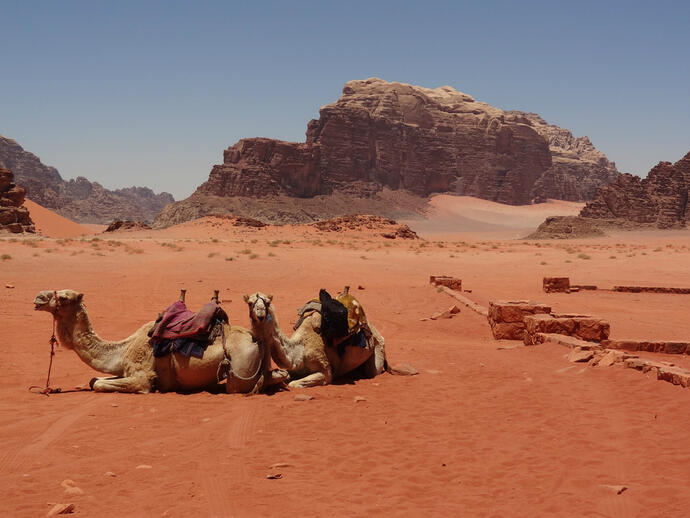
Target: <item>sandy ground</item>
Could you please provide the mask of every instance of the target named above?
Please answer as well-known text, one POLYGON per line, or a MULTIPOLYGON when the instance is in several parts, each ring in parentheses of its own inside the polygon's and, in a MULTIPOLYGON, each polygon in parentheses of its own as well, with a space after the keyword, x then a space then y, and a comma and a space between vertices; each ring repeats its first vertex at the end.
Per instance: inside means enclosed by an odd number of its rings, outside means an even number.
MULTIPOLYGON (((427 284, 430 273, 461 277, 470 297, 483 304, 492 299, 534 299, 552 304, 558 310, 596 313, 611 320, 613 338, 690 339, 690 296, 610 293, 544 294, 540 288, 543 275, 568 275, 573 282, 609 286, 629 283, 690 287, 690 232, 621 235, 571 242, 531 242, 488 238, 478 231, 415 242, 383 239, 374 232, 325 233, 296 227, 249 230, 217 220, 204 220, 161 231, 132 232, 81 238, 5 238, 0 241, 0 311, 3 321, 0 355, 7 374, 0 380, 0 482, 3 491, 2 516, 41 517, 57 502, 76 504, 75 516, 418 516, 422 515, 490 517, 551 516, 634 517, 684 514, 690 507, 687 431, 690 420, 690 391, 630 370, 593 368, 567 363, 565 347, 552 344, 498 351, 485 319, 465 308, 453 320, 419 321, 454 301, 427 284), (259 290, 273 293, 277 315, 286 333, 295 319, 296 308, 324 287, 334 292, 350 284, 372 320, 386 338, 389 360, 413 364, 421 373, 413 377, 383 375, 371 380, 253 397, 209 393, 132 395, 68 392, 47 397, 27 392, 28 385, 45 383, 52 321, 47 313, 33 311, 32 300, 39 290, 69 288, 82 291, 96 330, 103 338, 123 338, 174 300, 183 286, 188 289, 188 305, 197 309, 217 288, 233 323, 250 326, 242 294, 259 290), (70 479, 84 494, 66 494, 61 482, 70 479), (625 485, 628 489, 618 496, 606 485, 625 485), (294 394, 313 394, 312 401, 294 401, 294 394), (265 478, 279 471, 279 481, 265 478)), ((96 374, 68 350, 59 350, 54 360, 52 384, 66 390, 85 383, 96 374)), ((668 358, 690 368, 688 359, 668 358)))

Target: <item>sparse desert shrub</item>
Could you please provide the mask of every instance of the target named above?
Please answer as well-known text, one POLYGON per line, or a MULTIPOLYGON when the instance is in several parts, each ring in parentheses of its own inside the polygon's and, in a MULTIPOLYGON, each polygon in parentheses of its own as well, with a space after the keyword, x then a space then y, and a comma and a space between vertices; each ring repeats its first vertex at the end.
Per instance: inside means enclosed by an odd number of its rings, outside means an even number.
POLYGON ((12 258, 13 257, 9 254, 5 253, 0 256, 0 259, 3 261, 11 260, 12 258))
POLYGON ((243 254, 248 255, 252 253, 252 250, 250 249, 244 249, 239 252, 239 253, 243 254))
POLYGON ((211 252, 208 254, 208 258, 212 258, 218 256, 216 255, 220 255, 216 252, 211 252))
POLYGON ((547 265, 547 262, 543 261, 542 262, 541 260, 540 265, 547 265))
POLYGON ((276 257, 276 254, 272 252, 269 252, 268 255, 270 257, 276 257))
POLYGON ((233 261, 234 259, 233 257, 229 256, 227 257, 225 257, 225 261, 233 261))
POLYGON ((609 259, 617 259, 617 256, 613 255, 609 256, 609 259))
POLYGON ((580 259, 587 260, 591 259, 591 257, 587 254, 583 253, 579 253, 577 257, 580 259))
POLYGON ((255 253, 254 253, 250 255, 249 254, 249 259, 255 259, 259 257, 259 255, 255 253))

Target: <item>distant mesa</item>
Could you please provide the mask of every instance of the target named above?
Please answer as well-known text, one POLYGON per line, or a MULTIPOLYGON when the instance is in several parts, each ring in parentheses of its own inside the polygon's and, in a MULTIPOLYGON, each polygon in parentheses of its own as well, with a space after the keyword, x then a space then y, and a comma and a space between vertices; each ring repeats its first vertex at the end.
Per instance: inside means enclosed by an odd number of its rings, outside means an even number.
POLYGON ((167 206, 154 221, 155 227, 167 226, 215 212, 233 212, 273 222, 302 222, 356 212, 393 216, 409 210, 416 203, 409 197, 424 198, 434 193, 452 193, 477 197, 506 204, 521 205, 552 198, 573 201, 590 200, 600 187, 616 179, 619 174, 614 164, 592 145, 587 137, 576 138, 567 130, 548 124, 536 114, 494 108, 448 86, 431 89, 373 78, 346 82, 339 100, 320 108, 320 119, 309 121, 304 144, 264 138, 246 138, 225 150, 223 163, 213 167, 207 181, 189 198, 167 206), (351 204, 357 204, 356 210, 347 210, 351 204))
POLYGON ((0 231, 7 231, 11 233, 35 233, 35 227, 28 210, 24 205, 25 197, 25 190, 14 183, 14 174, 8 169, 0 167, 0 231))
POLYGON ((157 213, 166 205, 174 201, 172 195, 165 193, 156 194, 146 187, 135 187, 113 190, 109 190, 97 183, 82 177, 65 181, 55 168, 43 164, 37 156, 25 150, 14 140, 0 136, 0 167, 11 169, 15 174, 17 183, 25 189, 29 198, 43 207, 50 209, 67 218, 82 223, 108 224, 116 220, 136 220, 151 222, 157 213))

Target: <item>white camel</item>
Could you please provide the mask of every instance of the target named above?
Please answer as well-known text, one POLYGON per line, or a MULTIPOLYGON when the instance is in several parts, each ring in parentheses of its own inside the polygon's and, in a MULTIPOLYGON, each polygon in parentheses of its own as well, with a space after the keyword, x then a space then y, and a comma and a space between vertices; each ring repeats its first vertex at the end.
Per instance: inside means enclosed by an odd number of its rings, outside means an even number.
POLYGON ((145 324, 129 337, 117 342, 101 339, 94 331, 83 302, 83 294, 68 289, 57 291, 42 291, 34 298, 35 310, 46 311, 52 314, 55 320, 57 337, 61 345, 76 352, 80 359, 96 370, 113 376, 93 378, 90 384, 94 391, 109 392, 132 392, 147 393, 157 389, 162 392, 203 390, 217 388, 219 367, 226 357, 231 358, 226 393, 254 393, 270 383, 270 352, 255 341, 249 331, 241 327, 224 324, 225 350, 222 335, 207 347, 202 358, 187 357, 175 352, 159 358, 154 357, 147 333, 155 322, 145 324))
MULTIPOLYGON (((366 347, 346 346, 341 357, 336 348, 326 345, 320 333, 321 319, 320 313, 315 311, 306 317, 292 335, 288 338, 281 330, 272 304, 273 296, 258 292, 251 295, 244 295, 244 300, 248 303, 253 334, 259 342, 269 347, 273 359, 278 366, 287 370, 291 380, 287 386, 294 388, 301 388, 329 384, 333 380, 353 371, 361 366, 363 377, 374 377, 388 368, 386 360, 384 339, 372 324, 368 324, 372 337, 367 341, 366 347)), ((400 375, 404 372, 392 372, 400 375)))

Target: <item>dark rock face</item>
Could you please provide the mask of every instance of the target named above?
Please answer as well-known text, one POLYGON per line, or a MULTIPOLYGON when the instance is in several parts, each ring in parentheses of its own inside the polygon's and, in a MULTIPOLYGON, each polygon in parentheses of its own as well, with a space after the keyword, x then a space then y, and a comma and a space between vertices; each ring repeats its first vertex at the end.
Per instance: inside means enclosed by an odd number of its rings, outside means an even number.
POLYGON ((674 164, 667 162, 660 162, 650 171, 645 179, 626 174, 622 175, 613 183, 600 189, 596 197, 583 208, 580 214, 581 217, 603 220, 615 225, 628 225, 632 224, 654 226, 663 229, 684 227, 690 215, 688 205, 688 192, 690 188, 690 152, 685 157, 674 164))
POLYGON ((25 192, 23 188, 18 186, 14 183, 14 175, 10 170, 0 167, 0 230, 4 230, 14 233, 20 233, 25 232, 34 233, 35 229, 34 224, 30 217, 28 210, 23 205, 25 197, 25 192))
POLYGON ((17 183, 23 186, 31 200, 64 216, 77 222, 106 224, 116 220, 140 220, 150 222, 165 205, 175 201, 169 193, 156 194, 146 187, 133 187, 115 190, 109 190, 97 183, 82 177, 65 181, 55 168, 44 165, 38 157, 26 151, 14 140, 0 136, 0 165, 15 171, 17 183))

